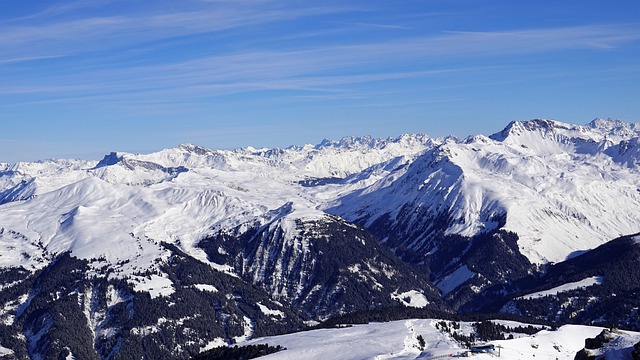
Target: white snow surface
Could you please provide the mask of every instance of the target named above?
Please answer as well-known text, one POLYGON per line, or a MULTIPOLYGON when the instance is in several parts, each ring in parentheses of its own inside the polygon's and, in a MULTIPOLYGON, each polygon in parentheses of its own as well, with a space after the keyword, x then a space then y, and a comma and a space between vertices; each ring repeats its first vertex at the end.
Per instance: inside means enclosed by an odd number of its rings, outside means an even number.
POLYGON ((549 295, 553 296, 559 293, 595 285, 600 285, 604 282, 604 278, 600 276, 595 276, 584 279, 580 281, 568 283, 555 287, 551 289, 539 292, 529 294, 518 297, 516 300, 519 299, 529 300, 541 298, 549 295))
POLYGON ((422 308, 426 307, 429 303, 425 295, 421 292, 417 290, 411 290, 406 292, 400 293, 395 292, 391 294, 391 298, 396 300, 400 302, 405 306, 409 307, 422 308))
POLYGON ((264 305, 259 302, 257 304, 261 312, 265 315, 270 316, 274 316, 282 318, 285 317, 285 313, 279 310, 273 310, 264 305))
POLYGON ((474 277, 476 273, 470 270, 466 265, 462 265, 454 271, 448 275, 443 278, 442 280, 435 284, 438 289, 445 295, 452 291, 457 287, 468 280, 474 277))
POLYGON ((14 354, 13 350, 9 349, 6 348, 0 345, 0 356, 7 356, 12 355, 14 354))
POLYGON ((252 338, 254 330, 254 325, 253 321, 249 318, 245 316, 243 318, 243 322, 242 322, 244 330, 244 334, 242 336, 238 336, 234 337, 234 341, 237 343, 243 342, 248 340, 252 338))
POLYGON ((135 285, 133 290, 140 291, 145 291, 150 293, 151 298, 162 296, 167 296, 175 292, 175 288, 173 287, 173 283, 167 278, 163 277, 153 274, 148 277, 134 276, 132 281, 135 285))
POLYGON ((195 284, 194 287, 201 291, 206 291, 214 293, 218 292, 219 290, 213 286, 208 284, 195 284))
MULTIPOLYGON (((263 357, 265 360, 332 359, 356 360, 367 359, 427 359, 439 356, 456 355, 462 353, 465 349, 448 335, 435 328, 435 323, 439 320, 419 319, 397 321, 386 323, 374 323, 334 329, 323 329, 270 337, 254 339, 242 344, 254 344, 267 343, 272 346, 280 345, 288 349, 263 357), (418 347, 417 335, 422 335, 425 341, 425 349, 421 351, 418 347)), ((543 330, 532 336, 525 335, 511 340, 493 341, 489 343, 500 346, 501 358, 516 360, 535 359, 574 359, 575 355, 584 345, 584 339, 597 336, 604 328, 578 325, 565 325, 554 331, 543 330)), ((640 339, 640 333, 624 332, 619 340, 608 348, 608 359, 618 359, 615 354, 628 354, 629 348, 640 339)), ((494 359, 498 354, 476 354, 473 359, 494 359)), ((469 328, 472 323, 461 323, 461 328, 469 328)), ((509 321, 509 326, 526 325, 509 321)))
MULTIPOLYGON (((518 233, 520 251, 534 263, 558 262, 575 252, 592 248, 622 234, 638 233, 640 221, 639 126, 610 120, 597 119, 584 127, 546 120, 511 123, 505 130, 490 137, 480 135, 464 139, 432 139, 425 135, 404 135, 394 139, 351 138, 283 149, 212 150, 188 144, 150 154, 112 153, 101 161, 59 160, 0 165, 0 266, 44 267, 53 255, 68 251, 100 267, 104 261, 124 264, 116 276, 134 275, 150 269, 157 272, 156 260, 170 256, 159 242, 172 243, 191 256, 208 263, 207 256, 197 245, 202 238, 222 230, 238 231, 267 224, 279 225, 288 238, 296 236, 295 220, 323 218, 329 212, 351 221, 368 217, 368 225, 386 213, 396 217, 403 204, 412 203, 427 209, 449 211, 454 221, 446 231, 451 234, 471 235, 497 227, 495 216, 506 215, 505 229, 518 233)), ((136 287, 160 296, 171 292, 171 286, 159 272, 154 279, 136 282, 136 287)), ((441 291, 450 291, 458 281, 440 282, 441 291)), ((230 264, 209 264, 230 273, 230 264)), ((471 275, 459 268, 461 275, 471 275)))
POLYGON ((201 352, 212 349, 218 347, 227 346, 227 342, 222 338, 215 338, 215 339, 207 343, 207 345, 206 345, 200 349, 201 352))

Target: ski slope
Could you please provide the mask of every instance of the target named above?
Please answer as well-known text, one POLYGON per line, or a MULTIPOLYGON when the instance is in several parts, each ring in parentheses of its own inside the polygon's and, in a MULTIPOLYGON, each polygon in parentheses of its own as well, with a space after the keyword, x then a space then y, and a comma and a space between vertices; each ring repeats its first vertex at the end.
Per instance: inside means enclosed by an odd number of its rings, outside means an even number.
MULTIPOLYGON (((332 359, 355 360, 373 359, 377 360, 388 359, 427 359, 460 355, 467 350, 449 336, 436 328, 435 323, 439 320, 421 319, 413 319, 382 323, 374 323, 334 329, 322 329, 271 337, 254 339, 240 345, 267 343, 272 346, 280 345, 288 349, 260 358, 267 360, 311 360, 332 359), (425 341, 425 349, 420 351, 417 338, 420 334, 425 341)), ((508 340, 490 341, 497 347, 501 347, 499 351, 502 358, 513 360, 548 359, 574 359, 576 353, 584 347, 584 339, 597 336, 604 328, 578 325, 565 325, 555 331, 543 330, 533 335, 514 334, 514 339, 508 340)), ((640 340, 640 333, 632 332, 624 332, 607 350, 607 359, 625 359, 629 356, 632 346, 640 340)), ((497 352, 490 354, 474 354, 472 359, 495 359, 497 352)), ((512 327, 525 324, 511 322, 495 321, 512 327)), ((461 332, 471 327, 471 323, 461 323, 461 332)))

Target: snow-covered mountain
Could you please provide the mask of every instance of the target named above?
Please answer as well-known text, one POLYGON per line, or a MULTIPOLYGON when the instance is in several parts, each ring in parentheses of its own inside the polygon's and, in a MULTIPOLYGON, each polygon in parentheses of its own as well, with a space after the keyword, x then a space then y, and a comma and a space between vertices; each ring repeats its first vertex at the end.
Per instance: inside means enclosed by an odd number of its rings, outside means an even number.
POLYGON ((51 354, 53 314, 33 306, 66 298, 39 290, 48 275, 69 261, 84 269, 76 287, 66 289, 86 311, 82 326, 92 329, 92 350, 98 358, 115 356, 114 344, 140 344, 148 336, 158 336, 193 315, 173 305, 185 300, 215 303, 216 330, 190 328, 200 340, 172 338, 163 347, 178 346, 177 354, 189 354, 210 343, 298 328, 305 321, 320 321, 337 314, 393 305, 444 308, 441 295, 450 307, 476 309, 522 290, 510 285, 617 237, 640 232, 640 125, 599 118, 582 127, 549 120, 513 121, 503 130, 490 136, 434 139, 422 134, 385 139, 354 137, 284 149, 214 150, 188 144, 150 154, 112 153, 97 161, 51 160, 32 163, 0 164, 0 296, 0 318, 26 354, 51 354), (142 296, 170 316, 121 315, 111 328, 103 323, 109 312, 135 303, 142 296), (247 293, 220 288, 231 281, 247 293), (185 263, 199 270, 197 276, 184 270, 185 263), (218 280, 203 281, 203 274, 218 280))
POLYGON ((435 246, 427 243, 435 236, 459 235, 468 237, 499 228, 517 233, 520 251, 533 263, 560 262, 573 252, 593 248, 614 237, 638 232, 638 214, 636 210, 640 204, 640 159, 636 145, 640 134, 640 126, 598 119, 585 126, 576 126, 549 120, 537 120, 510 123, 504 130, 489 137, 478 135, 463 140, 447 139, 440 145, 426 151, 403 170, 395 172, 371 186, 336 199, 329 211, 369 227, 380 221, 393 225, 402 224, 403 229, 390 236, 401 239, 395 246, 404 246, 422 251, 435 251, 435 246), (441 220, 446 224, 436 224, 435 219, 441 220))
MULTIPOLYGON (((585 126, 576 126, 549 120, 513 121, 503 130, 489 137, 479 135, 460 140, 454 138, 432 139, 424 135, 406 135, 395 139, 345 138, 340 141, 323 141, 320 145, 275 149, 208 150, 191 144, 146 155, 111 153, 99 162, 63 160, 5 165, 0 174, 0 200, 6 204, 1 221, 13 230, 26 230, 24 224, 6 222, 13 210, 40 213, 59 210, 55 218, 91 218, 85 211, 99 203, 118 202, 111 206, 101 206, 95 217, 114 219, 112 211, 137 222, 125 228, 160 241, 189 238, 189 245, 206 234, 216 225, 225 230, 259 218, 262 224, 270 221, 269 214, 290 202, 295 217, 321 217, 324 211, 368 227, 386 217, 391 224, 402 223, 406 229, 420 229, 421 233, 401 234, 408 241, 397 245, 429 251, 434 248, 424 245, 433 234, 470 236, 500 228, 517 233, 521 252, 533 263, 559 262, 573 252, 593 248, 614 237, 638 231, 636 209, 640 205, 639 154, 638 140, 640 126, 613 120, 597 119, 585 126), (166 227, 167 212, 181 214, 180 219, 166 227), (445 217, 446 227, 434 224, 433 219, 445 217)), ((50 227, 31 234, 48 240, 67 231, 67 226, 50 227)), ((80 231, 84 228, 95 236, 104 232, 86 224, 72 227, 80 231)))
POLYGON ((554 121, 538 119, 511 123, 503 130, 488 137, 479 135, 462 140, 450 138, 423 152, 407 165, 382 176, 370 185, 354 190, 327 203, 325 210, 367 228, 406 261, 431 267, 432 279, 454 306, 458 307, 493 286, 496 296, 503 296, 506 289, 494 289, 496 284, 509 283, 551 263, 560 262, 619 236, 638 232, 640 197, 640 161, 635 152, 640 127, 613 120, 597 119, 582 127, 554 121))

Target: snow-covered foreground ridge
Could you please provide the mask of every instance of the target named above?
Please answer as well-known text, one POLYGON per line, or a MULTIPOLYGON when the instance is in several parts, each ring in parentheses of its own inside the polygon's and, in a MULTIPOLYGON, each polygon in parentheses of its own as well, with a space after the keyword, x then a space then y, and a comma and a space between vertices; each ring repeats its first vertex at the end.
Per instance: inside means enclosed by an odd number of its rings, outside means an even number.
POLYGON ((594 285, 600 285, 603 281, 603 277, 595 276, 584 279, 580 281, 568 283, 548 290, 524 295, 515 299, 528 299, 526 300, 536 299, 551 295, 552 296, 556 295, 561 292, 565 292, 577 289, 583 288, 594 285))
MULTIPOLYGON (((559 262, 576 251, 592 248, 615 237, 640 231, 640 125, 599 119, 582 126, 540 119, 510 123, 504 130, 488 137, 480 135, 462 139, 434 139, 424 135, 404 135, 394 139, 351 138, 283 149, 210 150, 190 144, 149 154, 111 153, 100 161, 58 160, 0 165, 0 266, 43 267, 53 254, 69 251, 79 258, 126 262, 127 274, 148 266, 167 254, 160 242, 172 243, 190 255, 207 262, 207 256, 196 245, 202 238, 220 231, 240 232, 265 225, 277 226, 286 237, 295 238, 297 219, 322 219, 329 213, 370 227, 378 218, 401 219, 400 209, 408 204, 427 213, 446 214, 445 233, 470 236, 499 227, 518 233, 520 251, 533 262, 559 262)), ((415 217, 403 220, 408 227, 426 220, 415 217)), ((226 264, 211 264, 227 271, 226 264)))
MULTIPOLYGON (((374 323, 336 329, 323 329, 251 340, 248 344, 268 343, 273 346, 280 345, 288 349, 265 357, 263 359, 296 359, 351 359, 355 360, 368 359, 429 359, 460 355, 468 350, 446 333, 435 327, 439 320, 415 319, 381 323, 374 323), (424 338, 425 346, 421 349, 417 336, 424 338)), ((576 355, 585 345, 585 338, 595 338, 604 328, 579 325, 566 325, 554 330, 542 330, 533 335, 513 333, 513 339, 490 341, 496 348, 495 352, 472 355, 473 359, 492 359, 497 357, 499 348, 501 358, 516 360, 533 359, 574 359, 576 355)), ((606 359, 630 359, 634 344, 640 341, 640 333, 626 331, 617 333, 615 340, 601 350, 600 354, 606 354, 606 359)), ((471 323, 461 323, 458 333, 468 335, 472 328, 471 323)), ((507 321, 494 321, 509 327, 524 326, 528 325, 507 321)))

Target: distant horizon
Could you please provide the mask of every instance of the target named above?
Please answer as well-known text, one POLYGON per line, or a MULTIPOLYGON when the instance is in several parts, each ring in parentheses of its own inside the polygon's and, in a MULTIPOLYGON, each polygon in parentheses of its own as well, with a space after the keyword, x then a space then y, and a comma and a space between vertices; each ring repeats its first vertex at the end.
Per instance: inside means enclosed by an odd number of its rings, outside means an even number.
POLYGON ((271 0, 186 0, 182 1, 56 0, 41 2, 0 2, 0 123, 0 162, 34 161, 50 158, 90 158, 116 150, 142 154, 188 142, 215 149, 284 147, 353 135, 368 135, 379 138, 422 132, 434 137, 485 134, 514 120, 546 118, 579 125, 599 116, 639 123, 640 59, 640 1, 624 0, 614 3, 574 0, 558 2, 513 2, 506 0, 483 2, 424 0, 366 2, 359 0, 348 2, 296 3, 271 0))
POLYGON ((459 136, 455 134, 445 134, 437 136, 432 135, 427 132, 405 133, 394 135, 377 137, 369 135, 347 135, 337 138, 324 138, 314 143, 309 142, 305 143, 291 144, 284 146, 260 147, 248 145, 230 148, 221 148, 211 147, 200 144, 189 142, 180 143, 161 148, 138 151, 130 151, 119 149, 114 149, 103 153, 93 152, 93 158, 90 153, 85 153, 86 157, 76 157, 72 156, 64 157, 52 157, 29 160, 19 160, 14 162, 0 161, 5 164, 26 163, 53 160, 70 160, 101 161, 104 157, 113 153, 136 154, 144 155, 153 153, 168 149, 177 148, 181 146, 190 145, 205 148, 209 150, 220 150, 231 151, 251 148, 255 150, 272 149, 285 149, 297 147, 303 147, 308 145, 315 146, 321 145, 324 141, 332 141, 339 142, 344 139, 349 138, 362 138, 369 137, 374 140, 390 140, 397 139, 406 135, 424 135, 433 139, 440 139, 452 136, 461 139, 477 135, 489 136, 498 133, 507 127, 510 123, 520 121, 543 120, 549 120, 579 126, 584 126, 598 119, 607 120, 621 121, 628 124, 640 123, 640 122, 631 122, 619 119, 608 117, 596 117, 584 123, 570 123, 557 119, 542 118, 538 118, 514 120, 505 123, 504 126, 487 133, 468 134, 464 136, 459 136))

